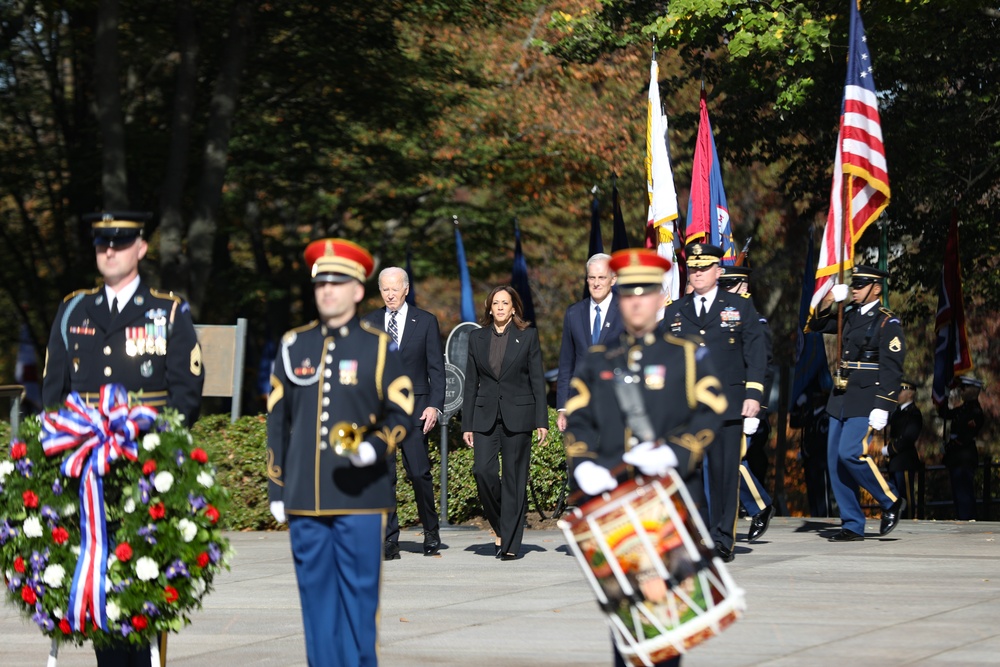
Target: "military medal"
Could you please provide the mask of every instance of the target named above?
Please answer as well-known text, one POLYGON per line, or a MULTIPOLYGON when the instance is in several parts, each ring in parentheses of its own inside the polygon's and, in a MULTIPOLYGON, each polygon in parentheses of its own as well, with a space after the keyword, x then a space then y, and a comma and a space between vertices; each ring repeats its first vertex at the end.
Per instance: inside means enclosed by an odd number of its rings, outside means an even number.
POLYGON ((644 369, 644 377, 646 387, 651 390, 659 390, 664 388, 665 384, 666 369, 665 365, 647 365, 644 369))
POLYGON ((341 360, 339 366, 339 380, 341 385, 357 385, 357 370, 358 364, 357 360, 341 360))
POLYGON ((143 377, 148 378, 152 376, 153 372, 153 364, 151 360, 146 360, 141 364, 140 369, 140 373, 143 377))
POLYGON ((134 335, 134 329, 131 327, 127 327, 125 331, 126 335, 125 351, 128 356, 132 357, 137 355, 137 347, 134 335))

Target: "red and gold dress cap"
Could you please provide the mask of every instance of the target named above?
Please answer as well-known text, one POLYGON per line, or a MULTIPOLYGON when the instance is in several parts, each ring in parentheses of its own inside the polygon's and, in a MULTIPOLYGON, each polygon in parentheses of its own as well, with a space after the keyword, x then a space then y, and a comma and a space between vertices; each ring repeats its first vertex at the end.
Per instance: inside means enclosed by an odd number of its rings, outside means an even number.
POLYGON ((311 242, 305 249, 304 256, 306 263, 310 268, 313 283, 322 283, 327 282, 340 283, 356 280, 362 283, 373 273, 374 261, 370 253, 360 246, 348 240, 337 238, 326 238, 311 242))
POLYGON ((638 295, 648 293, 654 289, 658 291, 662 289, 663 276, 671 268, 672 264, 670 260, 659 255, 653 249, 627 249, 614 252, 609 261, 609 266, 617 275, 617 286, 620 293, 638 295))

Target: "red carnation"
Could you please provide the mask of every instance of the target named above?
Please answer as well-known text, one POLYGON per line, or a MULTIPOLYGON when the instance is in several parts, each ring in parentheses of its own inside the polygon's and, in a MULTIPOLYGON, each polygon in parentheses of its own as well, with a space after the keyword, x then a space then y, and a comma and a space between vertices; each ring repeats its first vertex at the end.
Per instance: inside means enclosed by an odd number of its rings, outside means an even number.
POLYGON ((213 505, 208 505, 205 511, 205 514, 212 524, 216 524, 220 516, 219 512, 213 505))
POLYGON ((11 458, 16 460, 24 457, 27 453, 27 445, 23 442, 18 441, 13 443, 10 450, 11 458))
POLYGON ((133 550, 127 542, 119 543, 115 550, 115 555, 120 562, 127 562, 133 555, 133 550))
POLYGON ((34 605, 37 600, 37 597, 35 592, 31 586, 26 585, 21 588, 21 596, 24 601, 25 602, 30 605, 34 605))
POLYGON ((171 586, 167 586, 164 588, 166 603, 172 603, 176 602, 179 596, 177 590, 171 586))
POLYGON ((195 461, 202 464, 206 463, 208 460, 208 456, 206 452, 201 448, 196 448, 191 452, 190 457, 195 461))
POLYGON ((24 504, 26 508, 37 508, 39 500, 38 496, 34 491, 29 490, 24 492, 23 492, 22 496, 24 504))
POLYGON ((14 569, 17 573, 25 573, 25 566, 23 557, 17 556, 14 561, 13 565, 14 569))
POLYGON ((67 619, 64 618, 59 621, 59 629, 65 634, 72 634, 72 629, 67 619))
POLYGON ((150 517, 154 520, 158 520, 164 518, 165 514, 165 504, 161 502, 156 504, 149 507, 149 513, 150 517))
POLYGON ((209 555, 205 552, 201 552, 197 557, 197 563, 199 567, 204 568, 209 564, 210 560, 209 555))
POLYGON ((135 630, 141 631, 147 628, 148 622, 146 616, 137 615, 132 617, 132 624, 135 630))
POLYGON ((62 544, 66 542, 69 538, 69 533, 65 528, 61 527, 55 527, 52 531, 52 537, 53 541, 57 544, 62 544))
POLYGON ((142 471, 144 475, 148 475, 155 471, 157 467, 156 460, 150 459, 143 464, 142 471))

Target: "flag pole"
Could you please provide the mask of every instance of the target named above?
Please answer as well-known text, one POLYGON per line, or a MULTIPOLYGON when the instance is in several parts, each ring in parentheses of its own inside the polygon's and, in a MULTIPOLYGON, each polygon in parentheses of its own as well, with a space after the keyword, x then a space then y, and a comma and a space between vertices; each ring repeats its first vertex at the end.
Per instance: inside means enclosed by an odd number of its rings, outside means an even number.
MULTIPOLYGON (((843 199, 841 227, 841 254, 838 266, 838 283, 843 284, 845 264, 847 257, 847 242, 848 222, 851 218, 851 185, 854 179, 847 174, 842 184, 843 199)), ((840 370, 840 362, 843 357, 843 326, 845 303, 846 299, 837 304, 838 308, 837 323, 837 357, 835 361, 836 368, 835 373, 835 388, 841 375, 840 370)), ((838 143, 842 140, 838 132, 838 143)), ((842 148, 838 144, 838 152, 842 148)), ((853 238, 852 240, 852 255, 853 253, 853 238)))

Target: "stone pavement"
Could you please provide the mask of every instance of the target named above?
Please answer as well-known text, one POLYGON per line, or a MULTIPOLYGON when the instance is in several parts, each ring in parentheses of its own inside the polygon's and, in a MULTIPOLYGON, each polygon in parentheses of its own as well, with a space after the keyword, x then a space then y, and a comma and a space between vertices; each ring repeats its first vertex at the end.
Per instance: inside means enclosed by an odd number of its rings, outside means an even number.
MULTIPOLYGON (((748 606, 745 616, 719 636, 695 648, 683 661, 685 666, 788 665, 854 667, 897 665, 963 666, 1000 664, 1000 523, 904 522, 887 538, 877 538, 877 521, 869 521, 866 542, 841 544, 824 540, 840 523, 832 519, 776 518, 760 544, 739 543, 730 571, 737 584, 745 589, 748 606)), ((455 528, 441 531, 446 547, 438 558, 420 556, 420 534, 403 531, 403 559, 385 564, 382 599, 381 664, 386 667, 465 666, 493 663, 504 666, 553 665, 605 667, 611 664, 609 632, 592 593, 558 530, 527 530, 521 559, 505 563, 493 558, 492 538, 482 530, 455 528)), ((299 605, 286 533, 231 533, 235 553, 231 571, 222 575, 191 626, 169 639, 169 666, 305 666, 299 605)), ((0 667, 43 667, 49 644, 29 621, 24 621, 7 605, 0 607, 0 667)), ((94 666, 93 654, 86 648, 62 647, 58 667, 94 666)), ((739 530, 744 533, 749 523, 741 520, 739 530)))

